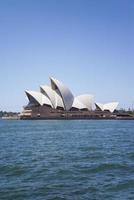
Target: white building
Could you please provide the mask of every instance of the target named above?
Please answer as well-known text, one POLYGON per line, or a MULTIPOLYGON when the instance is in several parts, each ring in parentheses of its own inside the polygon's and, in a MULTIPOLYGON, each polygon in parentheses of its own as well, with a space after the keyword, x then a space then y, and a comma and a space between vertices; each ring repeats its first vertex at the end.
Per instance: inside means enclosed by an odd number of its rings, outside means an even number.
MULTIPOLYGON (((40 92, 34 91, 25 91, 26 95, 28 98, 29 102, 28 106, 36 106, 40 105, 41 106, 46 105, 52 108, 56 109, 60 109, 68 111, 71 110, 75 109, 76 110, 86 110, 84 109, 91 111, 93 107, 93 101, 94 97, 92 95, 86 94, 81 95, 74 97, 74 96, 68 87, 63 84, 63 83, 56 79, 51 77, 50 80, 50 86, 46 85, 42 86, 40 86, 40 92)), ((118 102, 114 102, 112 103, 103 104, 97 103, 95 104, 97 109, 102 110, 100 111, 108 110, 111 112, 113 112, 116 108, 118 106, 118 102)))
POLYGON ((56 79, 51 77, 50 80, 51 85, 49 87, 48 85, 40 86, 40 92, 34 91, 25 91, 26 94, 28 98, 29 102, 28 106, 34 106, 41 105, 39 106, 47 105, 55 109, 60 109, 67 110, 67 111, 73 108, 77 109, 78 110, 86 109, 88 110, 92 110, 93 98, 93 96, 88 94, 82 95, 75 97, 73 95, 69 88, 63 84, 63 83, 56 79))

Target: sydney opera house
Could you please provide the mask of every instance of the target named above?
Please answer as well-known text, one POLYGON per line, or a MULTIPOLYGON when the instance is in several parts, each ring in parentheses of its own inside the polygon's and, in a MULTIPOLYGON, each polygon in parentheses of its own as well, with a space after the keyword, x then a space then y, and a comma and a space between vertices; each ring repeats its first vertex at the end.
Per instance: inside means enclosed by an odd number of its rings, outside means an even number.
POLYGON ((110 118, 114 117, 114 112, 118 106, 118 102, 106 103, 107 104, 98 103, 94 103, 94 96, 89 94, 83 94, 75 97, 72 93, 69 88, 64 85, 63 83, 56 79, 51 77, 50 80, 50 85, 46 85, 40 86, 40 91, 25 91, 27 97, 29 101, 27 105, 24 108, 20 116, 22 120, 23 119, 88 119, 101 118, 105 117, 110 118))

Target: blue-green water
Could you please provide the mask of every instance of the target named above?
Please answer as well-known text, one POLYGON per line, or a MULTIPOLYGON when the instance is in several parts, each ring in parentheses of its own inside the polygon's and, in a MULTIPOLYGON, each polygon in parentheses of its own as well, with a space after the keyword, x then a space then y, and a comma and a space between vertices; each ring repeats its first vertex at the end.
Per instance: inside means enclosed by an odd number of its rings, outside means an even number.
POLYGON ((61 200, 59 199, 74 200, 125 200, 134 199, 134 121, 96 121, 94 120, 84 121, 78 120, 80 121, 0 121, 0 200, 61 200))

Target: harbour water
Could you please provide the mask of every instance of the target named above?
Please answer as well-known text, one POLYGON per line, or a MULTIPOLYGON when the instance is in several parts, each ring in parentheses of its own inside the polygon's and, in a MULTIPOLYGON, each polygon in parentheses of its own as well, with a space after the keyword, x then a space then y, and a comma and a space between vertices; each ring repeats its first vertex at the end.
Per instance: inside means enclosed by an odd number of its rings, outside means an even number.
POLYGON ((103 120, 101 121, 93 120, 55 121, 57 120, 49 121, 11 121, 1 120, 0 123, 0 200, 60 200, 62 199, 69 200, 133 200, 134 198, 134 121, 103 120))

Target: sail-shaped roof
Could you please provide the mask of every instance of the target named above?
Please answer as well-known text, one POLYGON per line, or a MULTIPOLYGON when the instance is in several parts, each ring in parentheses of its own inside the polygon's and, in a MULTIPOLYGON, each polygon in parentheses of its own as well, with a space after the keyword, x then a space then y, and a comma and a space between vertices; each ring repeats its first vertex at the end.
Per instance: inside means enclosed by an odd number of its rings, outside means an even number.
POLYGON ((70 110, 70 109, 72 106, 74 99, 74 97, 70 90, 61 82, 56 79, 55 79, 51 77, 50 79, 51 81, 51 85, 52 89, 56 91, 57 94, 61 96, 63 103, 65 111, 66 110, 70 110))
POLYGON ((40 86, 40 89, 41 93, 42 93, 48 97, 51 102, 53 106, 53 108, 56 108, 56 102, 55 95, 55 91, 53 90, 52 89, 50 86, 46 85, 42 86, 40 86))
POLYGON ((48 97, 47 97, 41 93, 40 92, 32 91, 25 91, 26 94, 29 100, 29 103, 32 104, 38 104, 42 106, 42 105, 47 104, 45 105, 50 105, 52 108, 52 104, 48 97))
POLYGON ((76 97, 78 101, 82 103, 84 106, 85 104, 85 106, 88 110, 92 110, 93 98, 94 98, 93 95, 83 94, 84 95, 80 95, 76 97))
POLYGON ((45 85, 46 86, 41 86, 40 89, 42 93, 48 97, 52 104, 53 108, 55 108, 55 110, 58 106, 59 107, 64 109, 63 101, 60 95, 54 90, 49 86, 45 85))
POLYGON ((97 109, 98 107, 101 111, 108 110, 111 112, 115 112, 114 111, 117 107, 119 103, 117 102, 112 102, 104 104, 99 103, 95 103, 97 109))
POLYGON ((80 109, 78 110, 85 109, 86 109, 86 106, 77 99, 77 97, 75 97, 74 100, 72 107, 73 108, 80 109))
MULTIPOLYGON (((67 111, 71 109, 71 108, 84 109, 92 110, 93 100, 93 95, 85 94, 74 97, 72 93, 69 89, 69 88, 64 85, 63 83, 56 79, 51 77, 50 80, 51 81, 51 85, 49 87, 48 85, 40 86, 40 92, 32 91, 26 91, 26 94, 29 100, 29 104, 32 105, 49 105, 53 108, 58 109, 56 108, 67 110, 67 111)), ((118 102, 112 102, 110 103, 103 104, 101 103, 95 103, 97 109, 100 109, 101 111, 108 110, 111 112, 112 112, 117 108, 118 104, 118 102)))

